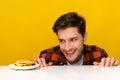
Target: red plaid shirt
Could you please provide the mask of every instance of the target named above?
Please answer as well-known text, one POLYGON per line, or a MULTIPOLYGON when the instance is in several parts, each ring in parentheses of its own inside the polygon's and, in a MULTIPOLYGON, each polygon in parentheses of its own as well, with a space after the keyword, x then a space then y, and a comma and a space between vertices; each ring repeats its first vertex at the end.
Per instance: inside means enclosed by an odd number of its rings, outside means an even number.
MULTIPOLYGON (((95 46, 91 45, 93 46, 86 45, 84 44, 83 54, 84 56, 83 65, 93 65, 93 62, 96 61, 100 62, 101 60, 101 58, 106 57, 108 56, 104 49, 98 48, 100 47, 95 46)), ((51 62, 49 61, 53 62, 53 65, 67 65, 67 60, 64 55, 60 50, 60 47, 58 46, 56 46, 42 51, 41 52, 39 57, 41 58, 45 58, 47 64, 48 63, 51 62)))

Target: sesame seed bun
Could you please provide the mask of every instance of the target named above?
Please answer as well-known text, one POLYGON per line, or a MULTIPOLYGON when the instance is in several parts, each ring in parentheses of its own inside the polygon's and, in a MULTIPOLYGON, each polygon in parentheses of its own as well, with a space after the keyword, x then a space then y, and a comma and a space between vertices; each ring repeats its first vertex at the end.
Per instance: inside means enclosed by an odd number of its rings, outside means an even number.
POLYGON ((19 59, 21 60, 17 60, 15 63, 16 66, 31 66, 35 65, 35 61, 31 59, 19 59))

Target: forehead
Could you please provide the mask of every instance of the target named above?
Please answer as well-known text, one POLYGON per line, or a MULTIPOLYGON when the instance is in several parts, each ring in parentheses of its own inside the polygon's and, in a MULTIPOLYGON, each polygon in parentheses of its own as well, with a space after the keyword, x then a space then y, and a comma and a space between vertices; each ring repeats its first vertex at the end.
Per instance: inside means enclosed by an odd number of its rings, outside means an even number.
POLYGON ((65 39, 79 36, 80 35, 81 37, 81 34, 79 33, 77 28, 75 27, 69 27, 65 29, 62 29, 58 30, 58 35, 57 33, 58 37, 58 38, 65 39))

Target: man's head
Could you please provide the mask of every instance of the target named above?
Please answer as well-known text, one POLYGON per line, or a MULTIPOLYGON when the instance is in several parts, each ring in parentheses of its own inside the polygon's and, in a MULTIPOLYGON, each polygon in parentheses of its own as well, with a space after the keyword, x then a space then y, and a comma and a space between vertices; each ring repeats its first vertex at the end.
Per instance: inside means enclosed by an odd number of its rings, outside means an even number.
POLYGON ((84 18, 80 16, 76 13, 75 12, 71 12, 66 14, 65 14, 59 17, 56 21, 53 27, 53 31, 57 34, 57 31, 61 29, 65 29, 69 27, 76 27, 81 35, 84 36, 84 35, 86 31, 86 23, 84 18))
POLYGON ((77 15, 79 14, 72 12, 70 13, 65 14, 58 18, 53 27, 54 32, 57 34, 58 39, 60 43, 60 48, 61 50, 64 54, 68 61, 72 64, 73 64, 79 61, 80 60, 83 49, 83 45, 85 40, 86 40, 86 29, 85 31, 86 24, 85 19, 80 16, 77 15))

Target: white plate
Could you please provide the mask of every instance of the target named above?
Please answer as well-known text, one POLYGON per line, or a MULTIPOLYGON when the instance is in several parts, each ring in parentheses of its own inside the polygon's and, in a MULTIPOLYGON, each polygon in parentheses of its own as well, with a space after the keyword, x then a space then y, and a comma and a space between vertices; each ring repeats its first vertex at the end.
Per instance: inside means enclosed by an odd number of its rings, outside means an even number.
POLYGON ((8 66, 12 69, 21 70, 30 70, 35 69, 39 67, 39 64, 37 64, 33 66, 25 66, 19 67, 21 66, 16 66, 15 64, 11 64, 8 66))

